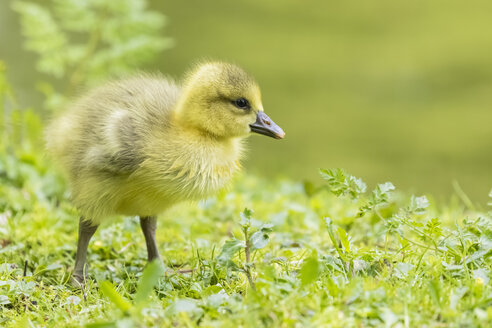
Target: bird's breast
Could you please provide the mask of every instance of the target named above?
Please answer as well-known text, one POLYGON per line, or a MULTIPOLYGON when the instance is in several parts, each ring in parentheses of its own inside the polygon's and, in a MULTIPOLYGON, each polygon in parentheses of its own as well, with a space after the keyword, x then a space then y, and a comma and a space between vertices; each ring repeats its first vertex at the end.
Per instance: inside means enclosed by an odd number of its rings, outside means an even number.
POLYGON ((232 178, 234 174, 240 167, 239 160, 219 162, 215 160, 204 160, 195 158, 184 162, 179 160, 174 162, 165 173, 163 176, 165 183, 169 188, 169 192, 175 195, 179 198, 190 199, 200 199, 211 195, 224 187, 232 178))
POLYGON ((143 162, 140 168, 131 179, 136 183, 130 188, 139 195, 134 195, 149 207, 156 208, 155 212, 160 212, 158 207, 165 207, 184 200, 198 200, 212 195, 227 185, 235 174, 240 168, 240 159, 241 151, 240 147, 229 148, 211 147, 194 145, 187 147, 176 145, 150 157, 143 162))

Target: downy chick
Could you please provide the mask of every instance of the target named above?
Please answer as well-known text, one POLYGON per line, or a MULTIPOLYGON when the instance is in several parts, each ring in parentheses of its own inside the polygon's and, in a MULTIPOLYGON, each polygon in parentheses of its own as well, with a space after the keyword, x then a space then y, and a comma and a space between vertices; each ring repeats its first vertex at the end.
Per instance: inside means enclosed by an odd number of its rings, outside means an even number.
POLYGON ((160 258, 155 239, 156 216, 171 206, 183 200, 199 200, 214 193, 226 185, 240 166, 239 162, 242 154, 242 140, 254 131, 280 140, 285 134, 263 111, 259 87, 253 78, 240 68, 234 65, 220 62, 211 62, 199 65, 189 72, 181 86, 171 80, 157 76, 143 75, 106 84, 88 93, 77 101, 48 127, 46 134, 47 148, 66 173, 71 186, 73 202, 80 212, 79 235, 73 279, 82 284, 86 277, 85 263, 88 244, 98 225, 104 220, 115 215, 139 216, 141 225, 146 241, 149 261, 160 258))

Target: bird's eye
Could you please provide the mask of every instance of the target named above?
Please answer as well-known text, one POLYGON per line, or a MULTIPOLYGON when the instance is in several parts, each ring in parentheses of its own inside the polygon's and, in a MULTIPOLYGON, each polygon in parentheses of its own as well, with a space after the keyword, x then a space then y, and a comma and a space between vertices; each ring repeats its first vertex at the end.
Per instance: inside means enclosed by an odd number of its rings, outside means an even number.
POLYGON ((244 98, 240 98, 233 101, 233 102, 235 106, 241 109, 249 109, 250 107, 248 100, 247 100, 244 98))

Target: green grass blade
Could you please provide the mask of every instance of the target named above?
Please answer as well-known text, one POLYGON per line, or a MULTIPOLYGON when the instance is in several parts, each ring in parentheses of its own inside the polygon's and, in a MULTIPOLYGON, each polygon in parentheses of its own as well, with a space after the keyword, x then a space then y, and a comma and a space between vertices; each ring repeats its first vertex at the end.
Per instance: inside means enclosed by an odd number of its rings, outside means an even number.
POLYGON ((130 302, 129 302, 119 294, 117 292, 112 284, 108 281, 102 281, 100 284, 100 288, 103 294, 114 304, 121 310, 125 312, 129 311, 130 310, 132 306, 130 302))
POLYGON ((147 265, 139 282, 136 294, 135 299, 136 304, 140 304, 147 300, 151 293, 153 288, 158 282, 159 278, 163 275, 163 267, 161 262, 157 260, 154 260, 147 265))

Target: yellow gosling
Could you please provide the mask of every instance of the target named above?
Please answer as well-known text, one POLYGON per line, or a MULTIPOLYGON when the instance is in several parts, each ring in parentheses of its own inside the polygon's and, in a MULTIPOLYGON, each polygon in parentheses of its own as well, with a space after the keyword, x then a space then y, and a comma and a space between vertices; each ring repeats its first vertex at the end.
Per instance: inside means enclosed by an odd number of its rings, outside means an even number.
POLYGON ((259 86, 252 77, 235 65, 219 62, 209 62, 197 66, 188 73, 182 85, 161 76, 143 75, 109 83, 93 90, 78 100, 64 113, 51 124, 46 131, 47 149, 65 172, 71 185, 73 202, 81 213, 76 261, 72 277, 75 283, 83 284, 87 276, 85 268, 87 248, 91 238, 102 221, 114 215, 139 216, 147 247, 149 261, 160 258, 155 239, 156 216, 171 206, 183 200, 198 200, 214 193, 226 185, 240 166, 243 139, 254 132, 280 139, 286 134, 263 111, 259 86))

